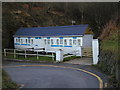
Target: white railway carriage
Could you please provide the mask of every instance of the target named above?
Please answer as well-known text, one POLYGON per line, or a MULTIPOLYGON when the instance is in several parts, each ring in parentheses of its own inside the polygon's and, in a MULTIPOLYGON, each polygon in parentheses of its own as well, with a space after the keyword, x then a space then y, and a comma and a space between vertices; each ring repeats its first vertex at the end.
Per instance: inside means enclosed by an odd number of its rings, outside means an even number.
POLYGON ((38 49, 38 50, 42 48, 43 48, 47 51, 48 50, 55 51, 59 49, 61 49, 67 52, 68 52, 76 48, 77 47, 92 47, 92 42, 93 36, 91 32, 92 32, 88 25, 89 24, 84 24, 80 25, 76 25, 64 26, 46 27, 38 27, 26 28, 22 28, 18 29, 16 33, 15 33, 13 37, 14 37, 14 47, 18 49, 38 49))

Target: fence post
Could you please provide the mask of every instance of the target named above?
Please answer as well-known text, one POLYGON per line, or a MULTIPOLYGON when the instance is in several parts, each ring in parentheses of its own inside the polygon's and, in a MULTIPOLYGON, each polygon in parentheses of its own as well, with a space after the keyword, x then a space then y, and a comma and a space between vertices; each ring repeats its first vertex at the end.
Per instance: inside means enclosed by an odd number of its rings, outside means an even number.
POLYGON ((93 64, 97 64, 98 62, 99 49, 99 44, 98 39, 93 39, 92 42, 92 46, 93 58, 93 64))
POLYGON ((63 61, 63 50, 62 49, 58 49, 60 50, 56 51, 56 61, 59 62, 63 61))
POLYGON ((25 52, 25 60, 27 58, 26 53, 26 49, 25 52))
POLYGON ((38 52, 37 50, 37 61, 39 59, 38 52))
POLYGON ((14 58, 16 58, 16 52, 14 48, 14 58))
POLYGON ((6 56, 6 49, 4 49, 4 56, 6 56))
POLYGON ((54 55, 52 51, 52 60, 54 60, 54 55))

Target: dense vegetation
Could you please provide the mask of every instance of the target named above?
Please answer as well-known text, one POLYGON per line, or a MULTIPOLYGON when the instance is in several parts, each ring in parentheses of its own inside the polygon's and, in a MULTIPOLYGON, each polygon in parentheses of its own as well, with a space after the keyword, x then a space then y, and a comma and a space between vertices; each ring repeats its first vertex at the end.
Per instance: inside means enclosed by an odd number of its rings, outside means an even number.
POLYGON ((76 22, 75 24, 79 25, 80 24, 89 24, 93 31, 94 35, 95 38, 99 36, 100 35, 105 24, 110 20, 112 15, 117 12, 118 12, 118 4, 117 2, 97 3, 85 3, 81 2, 79 3, 71 2, 73 3, 67 2, 62 3, 52 2, 48 3, 40 2, 31 2, 33 3, 27 2, 20 2, 22 3, 14 2, 5 3, 7 2, 3 3, 2 4, 2 19, 3 43, 3 48, 12 48, 13 46, 13 40, 12 36, 16 31, 18 28, 25 27, 37 27, 54 26, 71 25, 72 20, 76 22))
POLYGON ((100 47, 100 51, 99 60, 98 67, 104 72, 109 75, 109 79, 110 85, 108 86, 113 87, 120 87, 120 80, 119 82, 120 78, 120 56, 118 50, 119 52, 119 43, 118 39, 119 41, 118 33, 120 30, 120 17, 116 17, 114 18, 108 22, 104 28, 100 38, 101 40, 100 45, 101 43, 100 47))

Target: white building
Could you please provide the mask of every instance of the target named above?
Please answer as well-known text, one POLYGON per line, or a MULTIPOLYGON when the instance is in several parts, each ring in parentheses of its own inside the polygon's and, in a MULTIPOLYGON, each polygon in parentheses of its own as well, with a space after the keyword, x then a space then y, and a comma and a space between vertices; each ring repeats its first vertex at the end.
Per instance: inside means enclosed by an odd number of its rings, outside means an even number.
POLYGON ((47 27, 38 27, 26 28, 22 28, 18 29, 16 33, 15 33, 13 37, 14 37, 14 47, 20 49, 29 49, 33 48, 34 49, 38 49, 38 50, 42 48, 44 48, 46 50, 55 51, 59 49, 61 49, 65 51, 65 52, 69 52, 73 50, 77 47, 92 47, 92 42, 93 36, 91 32, 91 30, 88 25, 89 24, 83 24, 81 25, 77 25, 63 26, 47 27))

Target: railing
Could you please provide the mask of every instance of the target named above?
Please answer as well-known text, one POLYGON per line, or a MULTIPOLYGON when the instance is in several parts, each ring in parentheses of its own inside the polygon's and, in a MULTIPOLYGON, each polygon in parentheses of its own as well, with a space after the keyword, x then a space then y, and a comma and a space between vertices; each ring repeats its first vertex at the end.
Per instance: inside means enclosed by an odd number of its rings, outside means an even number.
POLYGON ((63 57, 64 58, 71 57, 72 56, 76 56, 79 50, 74 50, 76 51, 69 52, 69 53, 64 51, 64 53, 66 53, 68 54, 64 54, 63 57))
POLYGON ((7 54, 13 54, 15 59, 16 57, 16 55, 24 55, 26 60, 27 56, 36 56, 37 60, 39 59, 39 55, 40 56, 52 57, 52 60, 54 60, 54 56, 55 58, 54 53, 56 52, 52 51, 49 51, 47 52, 52 54, 51 55, 47 55, 39 54, 39 52, 44 52, 44 50, 37 50, 37 51, 30 49, 23 50, 19 49, 4 49, 4 56, 7 56, 7 54), (33 51, 33 53, 27 53, 27 51, 33 51), (18 53, 18 51, 22 51, 22 53, 18 53))

